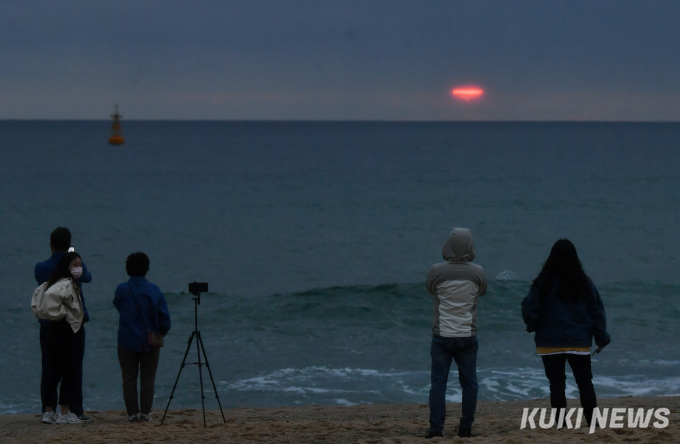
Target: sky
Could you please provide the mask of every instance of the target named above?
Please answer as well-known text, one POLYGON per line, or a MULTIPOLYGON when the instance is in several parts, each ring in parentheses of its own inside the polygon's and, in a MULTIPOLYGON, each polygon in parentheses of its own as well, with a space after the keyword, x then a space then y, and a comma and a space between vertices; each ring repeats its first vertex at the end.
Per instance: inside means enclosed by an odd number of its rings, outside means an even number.
POLYGON ((175 1, 171 0, 61 1, 1 0, 0 5, 0 119, 107 119, 117 102, 125 119, 247 120, 361 120, 680 121, 680 1, 631 0, 447 0, 389 0, 331 1, 309 0, 175 1), (457 101, 450 92, 454 88, 471 84, 485 90, 480 100, 457 101))

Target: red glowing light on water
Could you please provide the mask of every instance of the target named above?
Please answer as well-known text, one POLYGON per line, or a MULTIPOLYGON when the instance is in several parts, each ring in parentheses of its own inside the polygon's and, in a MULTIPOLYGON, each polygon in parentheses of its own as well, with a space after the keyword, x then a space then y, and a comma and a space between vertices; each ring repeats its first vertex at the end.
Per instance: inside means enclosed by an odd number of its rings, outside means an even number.
POLYGON ((474 100, 481 98, 484 92, 481 88, 473 86, 467 86, 461 87, 454 88, 451 93, 455 99, 467 101, 474 100))

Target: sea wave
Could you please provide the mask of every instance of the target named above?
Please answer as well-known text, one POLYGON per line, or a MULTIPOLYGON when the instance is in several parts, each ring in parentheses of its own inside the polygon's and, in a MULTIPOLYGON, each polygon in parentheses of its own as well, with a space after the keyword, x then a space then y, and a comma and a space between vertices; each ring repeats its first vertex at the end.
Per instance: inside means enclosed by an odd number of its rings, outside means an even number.
MULTIPOLYGON (((204 294, 199 309, 199 328, 225 407, 318 404, 348 405, 354 403, 427 402, 429 387, 429 343, 431 335, 432 299, 422 283, 394 283, 381 285, 316 288, 307 291, 258 297, 230 296, 218 293, 204 294)), ((680 324, 674 314, 679 304, 675 297, 680 287, 662 284, 633 282, 599 286, 607 311, 611 345, 592 359, 598 396, 661 395, 677 393, 680 380, 667 375, 680 374, 680 356, 674 344, 666 338, 680 335, 680 324), (646 310, 632 309, 644 290, 646 310)), ((519 306, 530 282, 520 280, 490 280, 487 293, 479 302, 478 318, 480 399, 495 400, 545 398, 549 392, 540 360, 536 355, 531 333, 526 333, 519 306)), ((37 323, 29 310, 12 306, 0 313, 0 335, 5 338, 0 371, 5 377, 0 385, 4 398, 0 398, 0 413, 27 412, 39 408, 40 352, 37 336, 37 323)), ((87 303, 93 320, 86 324, 87 338, 84 373, 86 403, 90 409, 119 408, 121 404, 116 347, 117 313, 109 301, 105 306, 94 298, 87 303), (106 374, 108 378, 94 378, 98 374, 106 374)), ((166 293, 174 324, 162 353, 157 380, 157 396, 168 397, 194 325, 193 302, 188 294, 166 293)), ((175 398, 178 407, 195 405, 198 387, 195 372, 184 371, 175 398)), ((452 402, 461 400, 454 368, 446 398, 452 402)), ((578 389, 569 375, 567 396, 578 397, 578 389)))
MULTIPOLYGON (((319 366, 302 368, 285 368, 254 377, 231 381, 220 381, 220 391, 227 396, 230 391, 248 392, 253 394, 274 393, 298 404, 309 398, 314 398, 316 403, 332 405, 339 396, 351 403, 375 403, 397 400, 401 402, 424 403, 428 400, 430 375, 428 371, 384 371, 373 369, 349 368, 335 368, 319 366)), ((500 369, 478 368, 479 399, 500 401, 533 399, 549 397, 549 385, 542 368, 522 368, 500 369)), ((649 378, 642 376, 615 376, 595 375, 593 382, 599 397, 676 395, 680 393, 680 377, 649 378)), ((457 382, 457 372, 454 365, 450 376, 446 398, 448 402, 461 402, 463 392, 457 382)), ((573 399, 579 397, 579 390, 571 374, 567 371, 566 397, 573 399)))

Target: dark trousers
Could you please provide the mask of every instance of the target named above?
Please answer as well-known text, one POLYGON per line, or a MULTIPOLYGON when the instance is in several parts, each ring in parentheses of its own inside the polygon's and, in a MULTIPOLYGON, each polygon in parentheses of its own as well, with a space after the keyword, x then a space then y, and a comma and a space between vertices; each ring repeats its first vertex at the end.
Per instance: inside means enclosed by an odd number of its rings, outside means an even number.
POLYGON ((83 365, 85 345, 85 339, 86 335, 84 325, 84 323, 76 335, 76 340, 74 345, 75 359, 74 365, 75 367, 75 379, 76 377, 74 392, 72 402, 69 407, 69 410, 78 416, 80 416, 84 413, 83 402, 83 393, 82 389, 83 379, 83 365))
POLYGON ((149 414, 151 410, 153 402, 155 377, 159 358, 160 348, 145 352, 141 351, 133 351, 122 348, 119 344, 118 349, 119 364, 120 364, 122 375, 123 396, 128 416, 140 413, 140 403, 141 405, 141 413, 149 414), (139 375, 140 382, 139 401, 138 401, 137 380, 139 375))
POLYGON ((552 408, 566 408, 566 395, 565 397, 566 383, 565 362, 568 361, 571 368, 580 393, 580 400, 587 423, 590 425, 594 408, 598 405, 595 392, 592 382, 591 359, 590 355, 582 355, 562 353, 558 354, 541 356, 544 364, 546 377, 548 378, 550 385, 550 399, 552 408))
POLYGON ((43 349, 43 364, 47 371, 47 375, 43 374, 41 382, 41 395, 43 407, 50 406, 56 411, 56 405, 68 405, 71 411, 71 407, 82 401, 82 391, 80 383, 82 379, 82 357, 79 358, 80 343, 84 344, 84 331, 82 327, 77 333, 73 332, 71 326, 65 321, 54 321, 45 327, 41 327, 41 345, 43 349), (59 394, 57 399, 57 386, 59 386, 59 394))
POLYGON ((41 382, 42 413, 46 412, 46 407, 51 407, 53 411, 57 411, 57 398, 58 400, 57 390, 61 377, 58 359, 56 352, 50 345, 49 337, 50 333, 49 324, 44 326, 41 322, 40 329, 41 365, 42 365, 41 382), (46 400, 49 400, 46 406, 46 400))
MULTIPOLYGON (((63 324, 68 324, 64 321, 55 321, 62 324, 62 328, 53 329, 49 327, 56 322, 54 321, 46 325, 40 325, 40 343, 42 355, 41 397, 43 401, 42 412, 46 412, 46 407, 50 407, 57 412, 57 389, 62 378, 58 348, 63 344, 57 344, 49 338, 55 335, 60 335, 59 331, 63 330, 63 324), (53 404, 46 404, 45 399, 53 400, 53 404)), ((71 390, 69 410, 79 416, 83 414, 82 378, 83 374, 82 368, 85 344, 85 328, 82 324, 80 329, 74 336, 72 345, 73 349, 73 362, 69 364, 74 380, 71 390)))
POLYGON ((430 432, 443 431, 446 412, 445 397, 449 372, 453 359, 457 363, 459 375, 459 380, 462 390, 462 416, 460 420, 460 427, 469 428, 474 421, 474 416, 476 409, 478 386, 476 374, 476 363, 478 344, 476 336, 470 337, 450 338, 433 335, 431 346, 432 365, 431 370, 431 387, 429 395, 430 417, 430 432))

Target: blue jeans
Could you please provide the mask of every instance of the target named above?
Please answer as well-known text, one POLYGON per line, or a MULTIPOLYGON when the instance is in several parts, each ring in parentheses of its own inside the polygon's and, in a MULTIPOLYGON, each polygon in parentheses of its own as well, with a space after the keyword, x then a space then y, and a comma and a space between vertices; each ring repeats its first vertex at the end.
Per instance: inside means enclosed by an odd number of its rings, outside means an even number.
POLYGON ((470 337, 449 338, 433 335, 431 346, 432 367, 431 372, 431 387, 429 395, 430 417, 430 432, 438 432, 443 430, 446 413, 445 397, 448 378, 452 360, 457 363, 459 375, 459 381, 462 388, 462 416, 459 427, 468 428, 472 425, 476 408, 478 387, 476 372, 476 363, 478 344, 476 336, 470 337))

